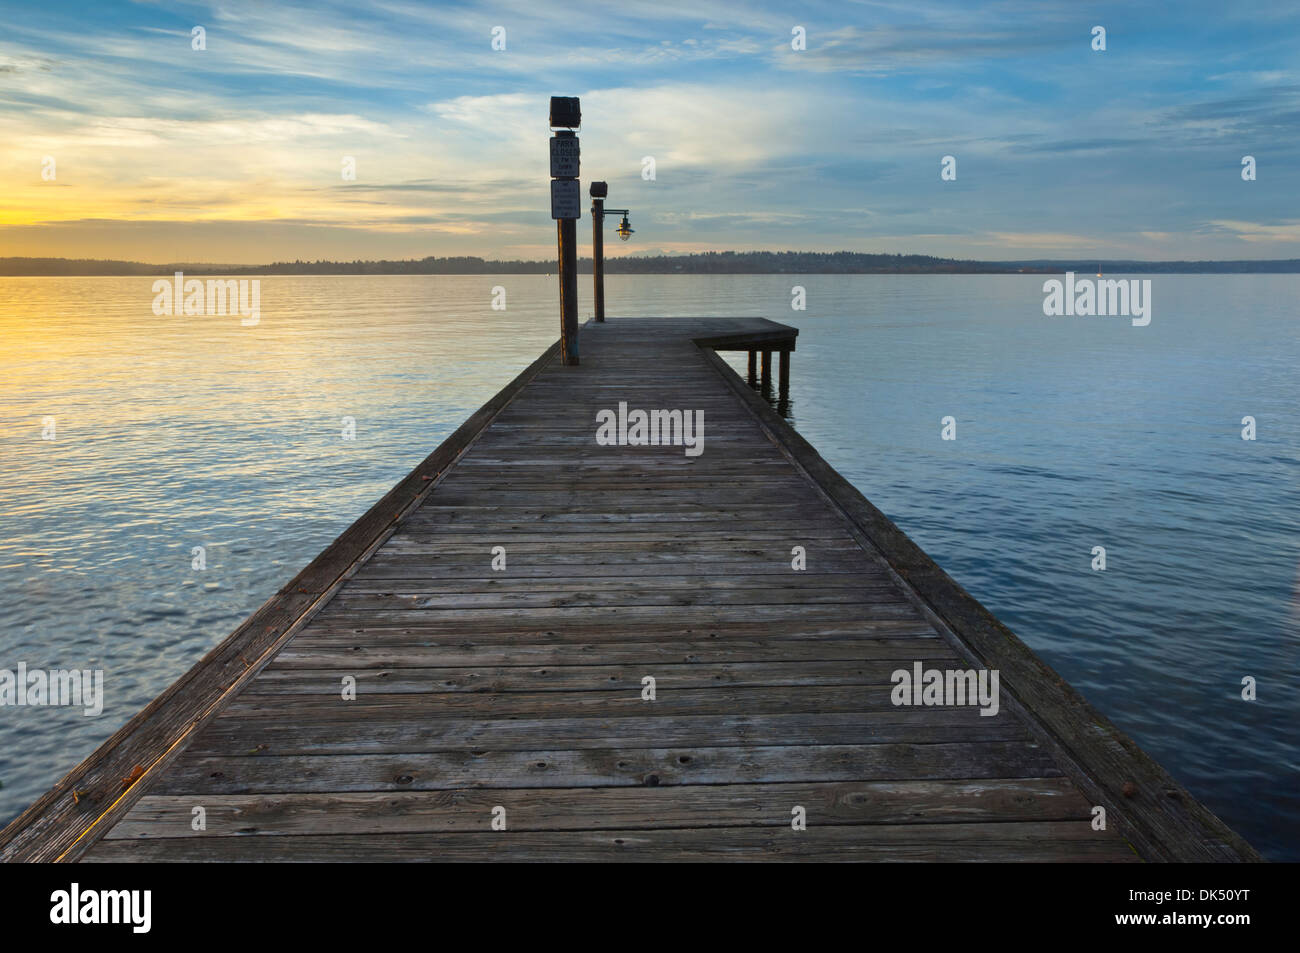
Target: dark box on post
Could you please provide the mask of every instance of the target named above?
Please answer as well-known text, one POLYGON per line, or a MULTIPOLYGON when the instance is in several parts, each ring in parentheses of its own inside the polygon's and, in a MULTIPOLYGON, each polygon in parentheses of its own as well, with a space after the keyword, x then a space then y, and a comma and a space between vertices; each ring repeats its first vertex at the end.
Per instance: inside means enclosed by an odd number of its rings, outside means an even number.
POLYGON ((549 124, 551 128, 578 128, 581 123, 581 117, 580 102, 578 97, 551 96, 550 101, 550 120, 549 124))

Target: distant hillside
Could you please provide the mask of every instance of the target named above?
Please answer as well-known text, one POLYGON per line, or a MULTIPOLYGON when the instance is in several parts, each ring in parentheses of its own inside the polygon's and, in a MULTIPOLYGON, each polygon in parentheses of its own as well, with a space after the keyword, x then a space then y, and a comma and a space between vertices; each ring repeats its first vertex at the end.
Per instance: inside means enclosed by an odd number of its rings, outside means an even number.
MULTIPOLYGON (((606 259, 607 274, 982 274, 1090 272, 1099 267, 1105 274, 1142 273, 1300 273, 1300 259, 1217 261, 1056 260, 998 261, 960 260, 921 255, 874 254, 854 252, 739 252, 725 251, 676 256, 635 256, 606 259)), ((0 258, 0 276, 32 276, 167 275, 179 270, 188 274, 257 275, 547 274, 556 271, 556 261, 487 260, 477 257, 428 257, 421 259, 338 262, 330 261, 295 261, 256 266, 197 263, 150 264, 126 261, 46 258, 0 258)), ((590 258, 579 259, 579 271, 591 272, 590 258)))
POLYGON ((11 258, 0 258, 0 276, 119 276, 168 274, 177 270, 193 271, 197 273, 228 273, 239 266, 205 264, 179 265, 160 265, 117 260, 43 258, 11 258))
POLYGON ((1041 260, 1001 262, 1010 269, 1038 272, 1056 272, 1072 271, 1086 273, 1099 266, 1103 274, 1120 273, 1144 273, 1153 274, 1176 273, 1300 273, 1300 259, 1263 260, 1193 261, 1176 261, 1172 262, 1129 260, 1091 260, 1065 261, 1041 260))

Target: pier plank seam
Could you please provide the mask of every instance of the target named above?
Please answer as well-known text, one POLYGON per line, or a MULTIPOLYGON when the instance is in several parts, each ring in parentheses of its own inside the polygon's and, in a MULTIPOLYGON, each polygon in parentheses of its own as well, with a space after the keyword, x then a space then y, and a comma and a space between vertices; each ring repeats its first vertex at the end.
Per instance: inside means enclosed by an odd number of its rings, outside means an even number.
MULTIPOLYGON (((1088 824, 1095 791, 1109 791, 1029 709, 1045 697, 1020 687, 996 719, 969 708, 892 709, 883 678, 890 665, 996 663, 1007 649, 982 631, 967 645, 972 608, 944 587, 950 580, 839 477, 716 355, 716 349, 793 351, 797 330, 760 319, 613 319, 585 332, 583 367, 563 367, 549 350, 501 394, 515 388, 425 486, 298 623, 175 747, 64 859, 520 860, 1131 860, 1171 858, 1170 833, 1211 841, 1210 859, 1251 859, 1248 847, 1207 813, 1168 817, 1155 837, 1133 821, 1101 833, 1088 824), (716 428, 703 465, 633 448, 602 452, 580 440, 591 411, 624 399, 640 407, 703 407, 716 428), (800 535, 839 578, 782 578, 770 570, 800 535), (482 569, 491 539, 504 543, 527 571, 501 585, 482 569), (668 672, 666 705, 642 712, 634 703, 637 672, 668 672), (361 675, 367 688, 350 709, 333 704, 341 673, 361 675), (485 808, 512 804, 509 832, 487 832, 485 808), (188 808, 210 803, 217 831, 192 832, 188 808), (788 805, 798 796, 814 815, 806 831, 790 831, 788 805), (760 519, 765 508, 774 516, 759 529, 726 530, 731 518, 760 519)), ((1014 679, 1049 669, 1036 669, 1012 653, 1014 679)))

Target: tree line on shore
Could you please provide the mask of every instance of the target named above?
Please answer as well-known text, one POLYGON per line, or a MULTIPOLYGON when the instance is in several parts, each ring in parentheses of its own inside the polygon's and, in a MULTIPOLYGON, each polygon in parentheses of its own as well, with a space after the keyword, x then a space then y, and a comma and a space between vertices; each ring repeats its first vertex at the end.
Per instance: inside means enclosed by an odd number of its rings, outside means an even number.
MULTIPOLYGON (((1300 273, 1300 259, 1278 260, 1204 261, 1071 260, 985 261, 953 259, 932 256, 850 252, 750 251, 723 251, 674 256, 662 255, 607 257, 604 270, 609 274, 1058 274, 1067 271, 1090 272, 1094 268, 1107 273, 1300 273)), ((298 260, 259 265, 196 263, 153 264, 112 260, 47 258, 0 258, 0 276, 107 276, 158 275, 181 271, 189 274, 266 275, 535 274, 550 274, 556 271, 556 261, 492 260, 474 256, 432 257, 398 260, 310 261, 298 260)), ((591 258, 579 258, 578 267, 583 274, 591 273, 591 258)))

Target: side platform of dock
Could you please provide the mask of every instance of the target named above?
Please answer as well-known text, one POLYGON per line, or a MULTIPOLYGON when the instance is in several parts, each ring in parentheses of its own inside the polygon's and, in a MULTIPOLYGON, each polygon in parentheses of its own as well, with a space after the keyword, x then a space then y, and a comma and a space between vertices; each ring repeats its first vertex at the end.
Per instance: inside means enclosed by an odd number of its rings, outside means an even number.
POLYGON ((582 327, 582 365, 564 366, 554 344, 223 642, 0 834, 4 860, 119 861, 661 860, 1258 861, 1258 854, 1085 701, 833 469, 717 352, 780 353, 784 381, 798 331, 758 318, 614 318, 582 327), (972 704, 897 704, 896 671, 998 672, 997 714, 972 704), (658 443, 639 441, 637 411, 657 412, 658 443))

